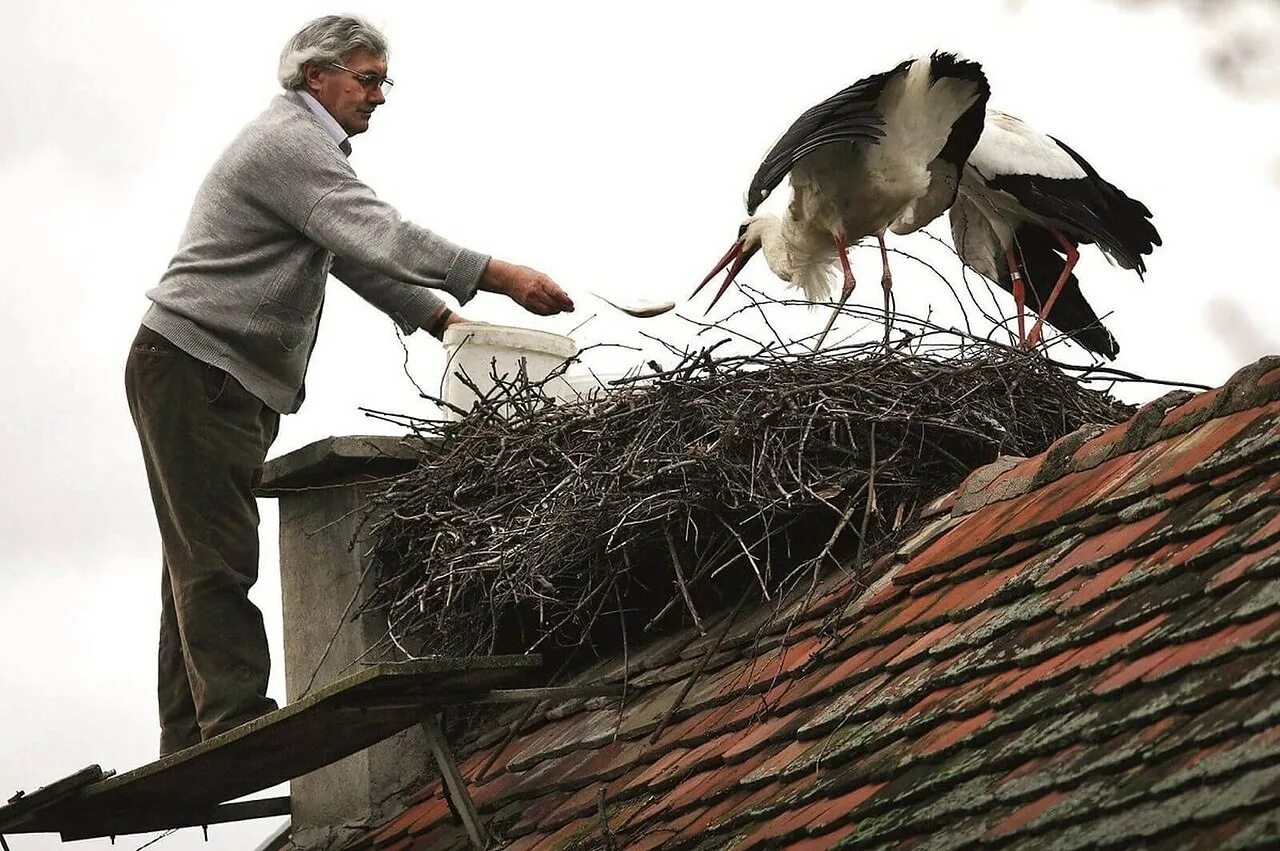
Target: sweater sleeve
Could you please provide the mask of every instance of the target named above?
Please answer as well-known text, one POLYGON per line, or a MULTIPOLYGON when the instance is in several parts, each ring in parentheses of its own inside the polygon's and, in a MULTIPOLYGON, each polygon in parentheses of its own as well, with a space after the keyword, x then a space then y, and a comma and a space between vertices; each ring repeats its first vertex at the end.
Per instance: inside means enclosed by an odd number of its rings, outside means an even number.
MULTIPOLYGON (((388 277, 362 264, 335 255, 330 272, 368 302, 392 318, 406 335, 418 329, 429 327, 446 305, 430 288, 408 284, 388 277)), ((437 281, 437 288, 443 282, 437 281)))
POLYGON ((392 206, 380 200, 370 188, 353 176, 343 176, 322 195, 301 224, 303 234, 340 257, 362 264, 387 277, 413 285, 443 289, 463 304, 474 296, 490 256, 463 248, 428 230, 403 219, 392 206))
POLYGON ((246 155, 242 180, 255 200, 273 211, 305 237, 339 257, 406 284, 446 290, 461 304, 473 298, 490 257, 462 247, 429 230, 404 219, 394 207, 378 198, 374 191, 359 179, 333 143, 308 119, 303 132, 279 133, 254 145, 246 155))

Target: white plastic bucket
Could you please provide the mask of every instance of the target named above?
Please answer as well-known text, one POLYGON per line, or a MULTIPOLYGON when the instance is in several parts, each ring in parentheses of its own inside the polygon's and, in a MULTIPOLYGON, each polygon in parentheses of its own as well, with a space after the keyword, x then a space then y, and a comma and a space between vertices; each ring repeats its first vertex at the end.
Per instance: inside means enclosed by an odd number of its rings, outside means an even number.
MULTIPOLYGON (((443 342, 447 358, 442 397, 449 404, 468 412, 478 397, 457 375, 462 372, 483 394, 493 388, 495 371, 498 378, 514 378, 521 368, 521 361, 530 380, 536 382, 545 379, 552 371, 577 354, 578 347, 572 338, 548 332, 516 327, 477 323, 454 323, 444 331, 443 342)), ((561 399, 577 399, 577 392, 562 378, 558 377, 545 384, 544 391, 551 397, 561 399)), ((452 420, 461 416, 456 409, 446 407, 446 415, 452 420)))

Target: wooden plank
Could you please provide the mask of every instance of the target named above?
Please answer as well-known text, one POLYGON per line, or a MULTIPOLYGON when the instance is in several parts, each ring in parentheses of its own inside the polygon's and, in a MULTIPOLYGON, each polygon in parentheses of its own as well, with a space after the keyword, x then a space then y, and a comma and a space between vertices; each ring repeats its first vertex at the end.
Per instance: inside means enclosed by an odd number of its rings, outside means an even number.
POLYGON ((461 819, 473 847, 479 851, 489 848, 489 841, 465 782, 457 765, 450 747, 441 729, 438 716, 423 722, 423 729, 454 808, 461 819))
POLYGON ((424 708, 467 703, 496 686, 509 685, 532 675, 542 660, 530 655, 458 658, 443 657, 405 663, 375 665, 333 683, 299 701, 214 738, 124 774, 87 787, 82 795, 47 813, 41 823, 52 824, 57 820, 96 822, 116 811, 138 811, 166 808, 180 811, 201 810, 274 786, 344 758, 422 721, 424 708), (391 709, 377 708, 378 703, 388 703, 394 696, 401 705, 391 709))
MULTIPOLYGON (((608 697, 619 698, 625 696, 622 685, 604 684, 595 685, 530 688, 491 689, 476 695, 468 702, 474 704, 488 704, 519 703, 545 700, 560 701, 578 698, 608 697)), ((420 708, 424 705, 420 698, 410 698, 394 695, 386 695, 381 697, 370 696, 367 703, 360 707, 342 707, 348 710, 379 709, 384 710, 420 708)))
POLYGON ((480 703, 517 703, 544 700, 556 701, 580 698, 592 698, 599 697, 622 698, 625 692, 622 684, 591 684, 584 685, 532 688, 502 688, 492 689, 475 702, 480 703))
POLYGON ((75 794, 87 786, 104 778, 104 772, 96 763, 38 789, 30 794, 19 793, 12 798, 6 806, 0 808, 0 830, 9 830, 13 826, 26 820, 35 813, 60 802, 75 794))
POLYGON ((286 796, 222 804, 215 807, 191 810, 116 811, 94 820, 70 821, 57 828, 63 841, 125 835, 290 815, 290 799, 286 796))

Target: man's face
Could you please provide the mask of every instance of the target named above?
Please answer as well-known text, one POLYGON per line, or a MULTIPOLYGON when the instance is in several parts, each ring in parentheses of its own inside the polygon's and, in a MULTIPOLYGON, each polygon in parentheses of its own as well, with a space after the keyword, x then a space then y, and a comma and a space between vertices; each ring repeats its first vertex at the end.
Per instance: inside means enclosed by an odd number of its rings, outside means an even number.
POLYGON ((387 71, 387 59, 359 47, 347 54, 341 62, 349 71, 327 65, 308 65, 304 73, 307 89, 327 110, 350 137, 367 131, 373 110, 386 100, 380 86, 367 86, 356 76, 369 74, 384 78, 387 71))

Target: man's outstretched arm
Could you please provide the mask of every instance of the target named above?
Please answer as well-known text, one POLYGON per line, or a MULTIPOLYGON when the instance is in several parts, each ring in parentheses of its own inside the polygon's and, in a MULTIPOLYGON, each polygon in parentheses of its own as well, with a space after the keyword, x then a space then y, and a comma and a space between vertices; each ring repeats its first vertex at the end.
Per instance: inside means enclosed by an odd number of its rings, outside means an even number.
MULTIPOLYGON (((445 303, 430 286, 410 284, 393 279, 363 264, 344 257, 335 256, 330 270, 333 275, 371 304, 392 318, 406 335, 421 327, 439 339, 448 325, 465 319, 447 308, 445 303)), ((490 258, 477 284, 479 289, 507 295, 527 310, 539 315, 549 315, 574 309, 572 301, 548 276, 530 268, 490 258)))

